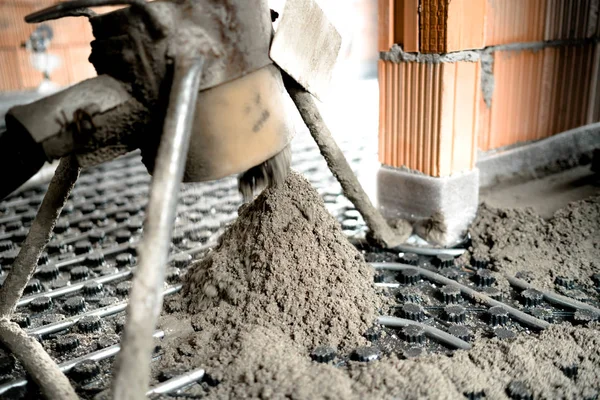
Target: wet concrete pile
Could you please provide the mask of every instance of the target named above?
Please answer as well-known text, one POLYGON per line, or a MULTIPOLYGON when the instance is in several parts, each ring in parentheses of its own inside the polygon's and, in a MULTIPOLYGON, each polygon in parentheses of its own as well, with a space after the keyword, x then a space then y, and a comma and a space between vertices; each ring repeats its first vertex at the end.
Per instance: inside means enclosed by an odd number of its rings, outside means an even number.
MULTIPOLYGON (((593 322, 586 326, 554 325, 540 334, 521 334, 511 341, 477 337, 470 351, 425 355, 415 359, 400 359, 394 355, 369 363, 351 361, 345 366, 336 368, 336 362, 318 363, 311 359, 311 353, 318 346, 334 346, 339 354, 347 354, 357 346, 369 345, 362 334, 372 325, 377 314, 388 312, 381 296, 372 286, 372 272, 359 253, 347 242, 334 218, 328 214, 321 199, 307 181, 293 173, 282 186, 265 191, 252 203, 240 208, 240 217, 226 232, 217 248, 190 269, 182 295, 167 301, 162 326, 171 329, 156 374, 202 367, 208 374, 202 386, 186 394, 214 398, 291 398, 295 399, 428 398, 452 399, 463 398, 530 398, 593 398, 600 393, 600 326, 593 322)), ((474 246, 494 261, 495 250, 483 247, 497 225, 497 214, 484 207, 477 223, 474 246), (496 221, 485 225, 486 218, 496 221)), ((597 205, 594 201, 577 205, 565 215, 585 215, 597 205)), ((548 229, 546 225, 518 234, 533 236, 520 242, 535 246, 533 237, 548 229)), ((572 232, 582 232, 585 218, 570 218, 572 232)), ((513 235, 517 228, 507 228, 506 235, 513 235)), ((532 263, 533 271, 541 267, 532 263)))

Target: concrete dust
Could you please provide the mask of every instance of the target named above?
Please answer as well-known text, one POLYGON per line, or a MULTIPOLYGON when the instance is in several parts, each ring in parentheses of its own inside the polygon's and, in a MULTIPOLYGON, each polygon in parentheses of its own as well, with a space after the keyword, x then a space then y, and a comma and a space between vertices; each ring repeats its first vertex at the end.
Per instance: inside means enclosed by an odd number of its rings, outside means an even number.
MULTIPOLYGON (((242 398, 341 399, 437 398, 443 399, 480 398, 507 399, 507 385, 518 380, 537 398, 593 398, 600 393, 600 327, 597 323, 574 327, 567 323, 552 326, 540 334, 520 334, 513 340, 477 338, 471 351, 457 351, 450 355, 432 354, 405 360, 393 356, 369 363, 350 362, 343 368, 311 361, 309 354, 318 345, 335 345, 341 355, 368 342, 361 336, 384 306, 372 286, 372 273, 359 254, 345 239, 336 221, 327 212, 319 196, 302 177, 292 172, 284 185, 264 191, 253 203, 242 208, 238 219, 224 235, 218 247, 203 260, 191 268, 182 295, 166 301, 165 326, 179 321, 180 327, 169 327, 187 333, 167 337, 163 345, 164 354, 155 371, 185 370, 201 367, 208 373, 205 382, 185 395, 219 399, 242 398)), ((555 233, 555 229, 583 236, 592 226, 587 219, 598 215, 598 200, 574 204, 559 212, 552 223, 526 212, 494 210, 484 206, 475 228, 474 244, 478 251, 485 252, 484 244, 509 242, 515 252, 516 244, 499 236, 519 237, 519 246, 542 246, 534 240, 558 236, 554 245, 567 239, 555 233), (523 223, 507 226, 512 217, 523 223)), ((498 255, 495 250, 502 247, 487 246, 495 265, 498 255)), ((583 255, 576 249, 571 249, 573 258, 583 255)), ((535 262, 533 269, 550 267, 535 262)), ((589 268, 578 262, 572 268, 589 268)), ((537 282, 545 282, 540 272, 537 282)), ((499 268, 509 268, 500 262, 499 268)))
POLYGON ((529 208, 523 209, 501 209, 482 204, 477 217, 470 230, 473 242, 470 253, 489 260, 491 269, 513 276, 518 274, 538 289, 554 290, 554 279, 559 276, 571 279, 576 283, 583 286, 592 286, 591 274, 600 272, 600 196, 572 203, 557 211, 551 219, 545 220, 529 208))

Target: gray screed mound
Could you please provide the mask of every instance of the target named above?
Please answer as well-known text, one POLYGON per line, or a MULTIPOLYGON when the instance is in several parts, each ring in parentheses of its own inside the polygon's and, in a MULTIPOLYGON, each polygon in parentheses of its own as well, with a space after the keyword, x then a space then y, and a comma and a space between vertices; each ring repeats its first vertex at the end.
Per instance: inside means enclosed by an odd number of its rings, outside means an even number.
POLYGON ((320 344, 345 347, 356 345, 362 333, 374 322, 379 301, 372 288, 372 272, 356 249, 347 241, 334 218, 327 212, 319 195, 301 175, 292 173, 282 186, 275 189, 266 190, 254 202, 241 208, 239 218, 224 234, 218 247, 203 260, 191 268, 183 290, 183 296, 189 302, 185 306, 191 314, 196 315, 195 324, 201 327, 228 324, 250 323, 277 328, 305 350, 320 344))
MULTIPOLYGON (((190 268, 182 295, 167 300, 161 326, 170 331, 162 345, 164 352, 155 374, 173 369, 179 372, 202 367, 217 385, 193 389, 199 393, 186 393, 209 398, 376 399, 407 398, 460 399, 483 392, 487 398, 508 399, 506 388, 512 381, 520 381, 538 398, 591 398, 598 393, 600 378, 600 337, 597 322, 585 327, 573 327, 569 324, 554 325, 539 335, 520 335, 512 340, 487 339, 477 336, 470 351, 455 351, 453 355, 433 354, 407 360, 391 357, 371 363, 350 362, 348 368, 312 362, 309 355, 312 348, 323 344, 337 346, 341 353, 366 343, 361 335, 373 322, 378 308, 383 307, 372 285, 372 274, 360 255, 345 239, 333 217, 328 214, 320 198, 307 181, 293 173, 282 186, 267 190, 252 203, 241 209, 239 218, 224 235, 219 246, 203 260, 190 268), (577 377, 570 379, 562 370, 573 365, 578 366, 577 377)), ((584 214, 593 204, 578 204, 584 214)))

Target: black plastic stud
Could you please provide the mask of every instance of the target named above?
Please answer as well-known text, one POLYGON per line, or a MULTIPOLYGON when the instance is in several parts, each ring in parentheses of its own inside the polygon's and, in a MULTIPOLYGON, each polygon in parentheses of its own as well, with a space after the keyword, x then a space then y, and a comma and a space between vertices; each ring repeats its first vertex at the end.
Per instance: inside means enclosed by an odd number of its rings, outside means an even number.
POLYGON ((130 216, 129 213, 125 212, 118 212, 114 217, 115 221, 119 223, 125 222, 125 221, 129 219, 130 216))
POLYGON ((555 285, 563 287, 567 289, 573 289, 575 284, 574 279, 563 276, 557 276, 554 281, 555 285))
POLYGON ((525 289, 521 294, 522 300, 523 298, 524 304, 528 307, 533 307, 538 305, 542 303, 543 297, 543 293, 535 289, 525 289))
POLYGON ((447 304, 453 304, 458 303, 462 299, 461 294, 460 288, 458 286, 450 285, 446 285, 440 289, 441 296, 443 301, 447 304))
POLYGON ((130 281, 120 282, 116 287, 116 293, 121 296, 126 296, 128 295, 130 291, 132 286, 132 282, 130 281))
POLYGON ((54 228, 54 232, 61 234, 69 230, 70 228, 70 224, 68 220, 63 219, 59 219, 56 224, 54 228))
POLYGON ((67 245, 66 244, 66 243, 60 240, 54 239, 49 242, 46 248, 49 253, 53 254, 60 253, 66 250, 67 245))
POLYGON ((58 278, 60 274, 59 268, 54 265, 47 265, 42 267, 41 267, 37 270, 36 275, 41 279, 46 281, 50 281, 58 278))
POLYGON ((106 237, 105 231, 93 229, 95 230, 91 230, 88 234, 88 238, 91 243, 100 243, 104 241, 106 237))
POLYGON ((21 313, 17 313, 19 314, 13 314, 12 318, 11 316, 11 321, 16 323, 22 328, 27 328, 31 325, 31 321, 28 315, 21 313))
POLYGON ((100 316, 91 315, 93 316, 86 316, 80 319, 77 324, 77 328, 84 333, 92 333, 98 331, 101 327, 102 322, 100 316))
POLYGON ((28 234, 28 229, 24 228, 18 230, 13 232, 12 236, 12 240, 17 243, 22 243, 20 242, 24 241, 28 234))
POLYGON ((131 233, 140 232, 143 228, 143 220, 139 219, 138 217, 127 222, 127 228, 131 233))
POLYGON ((116 262, 119 267, 126 267, 134 265, 135 261, 134 257, 132 254, 128 253, 120 253, 116 258, 116 262))
POLYGON ((471 333, 468 328, 463 325, 453 325, 448 328, 448 333, 464 341, 468 342, 471 338, 471 333))
POLYGON ((424 312, 423 308, 419 305, 414 303, 406 303, 401 308, 401 313, 403 317, 411 320, 418 321, 422 321, 424 318, 424 312))
POLYGON ((403 339, 409 343, 413 344, 418 343, 425 343, 425 332, 423 328, 415 325, 410 325, 402 328, 401 332, 403 339))
POLYGON ((420 279, 420 274, 417 269, 410 268, 408 269, 402 270, 398 276, 398 278, 402 284, 413 284, 417 283, 420 279))
POLYGON ((490 286, 495 282, 495 278, 491 272, 492 271, 490 271, 486 269, 480 269, 476 272, 475 279, 476 283, 480 286, 486 287, 490 286))
POLYGON ((448 321, 454 323, 463 323, 466 318, 466 309, 460 305, 456 305, 452 304, 445 307, 444 310, 444 318, 448 321))
POLYGON ((371 362, 379 359, 380 355, 380 351, 378 347, 374 346, 368 347, 360 347, 354 350, 351 355, 351 359, 355 361, 366 362, 371 362))
POLYGON ((0 241, 0 253, 10 250, 13 248, 13 244, 12 241, 8 240, 2 240, 4 241, 0 241))
POLYGON ((38 260, 38 266, 41 266, 46 265, 50 262, 48 254, 46 252, 42 252, 38 260))
POLYGON ((413 265, 417 265, 419 260, 419 256, 417 254, 413 253, 400 253, 399 258, 400 256, 400 261, 405 264, 413 265))
POLYGON ((366 332, 363 335, 368 341, 373 342, 379 340, 381 336, 382 331, 380 326, 373 326, 369 328, 368 328, 366 332))
POLYGON ((86 220, 87 221, 83 221, 78 224, 78 229, 82 232, 87 232, 93 229, 95 225, 94 224, 92 221, 86 220))
POLYGON ((401 287, 396 294, 396 295, 399 300, 405 303, 418 303, 422 302, 423 298, 422 297, 422 293, 415 287, 401 287))
POLYGON ((29 303, 30 309, 35 312, 40 312, 45 311, 51 308, 52 304, 52 300, 50 297, 46 296, 42 296, 34 299, 29 303))
POLYGON ((311 359, 316 362, 321 363, 327 363, 334 360, 336 356, 336 349, 332 347, 328 346, 319 346, 313 350, 310 354, 311 359))
POLYGON ((6 224, 5 225, 5 231, 7 232, 11 232, 16 231, 22 228, 23 226, 22 222, 19 220, 15 221, 13 221, 6 224))
POLYGON ((98 362, 93 360, 84 360, 74 366, 69 375, 77 382, 82 383, 90 382, 99 376, 101 371, 100 366, 98 362))
POLYGON ((171 284, 178 283, 181 279, 181 272, 179 268, 175 267, 168 267, 166 273, 166 281, 171 284))
POLYGON ((62 335, 57 338, 55 344, 55 348, 58 353, 62 354, 67 353, 76 349, 80 344, 78 336, 74 334, 69 334, 65 335, 62 335))
POLYGON ((443 268, 450 267, 454 266, 455 260, 455 258, 451 255, 444 254, 440 254, 435 257, 434 261, 435 265, 439 268, 443 268))
POLYGON ((489 263, 488 259, 481 256, 474 255, 472 256, 471 257, 471 264, 474 268, 478 269, 487 268, 489 263))
POLYGON ((77 266, 79 267, 75 267, 70 270, 70 274, 71 280, 76 281, 84 280, 88 278, 90 274, 90 271, 88 267, 84 266, 77 266))
POLYGON ((516 337, 516 333, 509 329, 505 328, 497 328, 493 330, 495 335, 498 339, 505 340, 513 339, 516 337))
POLYGON ((119 302, 119 299, 116 297, 112 296, 108 296, 101 299, 98 304, 99 307, 106 307, 114 304, 119 302))
POLYGON ((500 306, 494 306, 489 309, 488 312, 491 324, 495 326, 496 325, 503 325, 507 323, 509 318, 508 311, 504 307, 500 306))
POLYGON ((76 296, 68 299, 64 302, 63 306, 63 310, 70 314, 76 314, 82 312, 85 308, 86 304, 84 298, 80 296, 76 296))
POLYGON ((40 293, 43 289, 42 285, 38 279, 31 279, 27 284, 25 288, 24 289, 24 294, 26 295, 30 295, 40 293))
POLYGON ((182 253, 181 253, 174 256, 173 259, 172 263, 175 267, 180 268, 186 268, 190 263, 192 259, 192 256, 188 254, 182 253))
POLYGON ((82 240, 84 241, 79 241, 75 243, 75 254, 80 255, 88 253, 92 251, 92 246, 91 242, 87 240, 82 240))
POLYGON ((461 275, 461 271, 454 267, 446 267, 448 268, 444 268, 440 269, 439 273, 443 276, 450 279, 457 280, 461 275))
POLYGON ((132 237, 131 232, 130 232, 126 230, 118 230, 115 234, 115 238, 118 243, 125 243, 130 241, 132 237))
POLYGON ((99 252, 98 252, 90 254, 86 257, 85 262, 86 266, 87 266, 91 268, 95 268, 100 267, 106 264, 106 262, 103 254, 99 252))
POLYGON ((89 296, 95 296, 103 292, 103 284, 95 281, 91 281, 86 283, 83 287, 83 291, 84 295, 89 296))
POLYGON ((495 287, 487 287, 483 288, 482 292, 491 298, 498 301, 502 300, 503 296, 502 291, 499 289, 495 287))

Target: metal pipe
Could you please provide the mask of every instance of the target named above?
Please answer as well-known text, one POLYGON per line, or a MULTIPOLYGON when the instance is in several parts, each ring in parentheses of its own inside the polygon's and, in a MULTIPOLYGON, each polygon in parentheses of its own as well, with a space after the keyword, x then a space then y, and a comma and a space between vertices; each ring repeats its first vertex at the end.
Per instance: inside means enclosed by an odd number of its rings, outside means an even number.
POLYGON ((486 304, 491 307, 496 306, 500 306, 507 310, 507 311, 512 318, 528 326, 541 330, 548 328, 550 325, 548 322, 541 320, 514 308, 504 303, 495 300, 486 295, 456 281, 445 277, 441 275, 423 268, 399 263, 369 263, 376 269, 384 269, 398 271, 413 269, 417 270, 421 275, 434 282, 445 285, 452 285, 458 287, 462 293, 475 300, 486 304))
MULTIPOLYGON (((550 303, 563 307, 564 307, 582 310, 587 310, 593 313, 600 315, 600 310, 596 307, 556 293, 540 291, 543 295, 544 299, 550 303)), ((525 281, 515 277, 507 275, 505 275, 506 279, 508 280, 511 285, 522 290, 531 289, 536 289, 531 285, 525 281)))
POLYGON ((146 394, 146 396, 154 395, 159 394, 167 394, 172 393, 176 391, 202 379, 206 372, 202 369, 196 369, 183 374, 184 375, 177 376, 151 388, 146 394))
POLYGON ((377 319, 378 323, 384 326, 397 328, 402 327, 406 327, 412 325, 420 327, 424 330, 425 334, 451 347, 459 349, 468 350, 472 347, 469 343, 437 328, 424 324, 410 320, 394 317, 386 316, 382 316, 377 319))
POLYGON ((81 282, 76 284, 66 286, 58 289, 40 293, 33 295, 21 298, 17 304, 17 307, 26 306, 34 300, 40 297, 48 297, 53 299, 80 291, 87 283, 94 282, 101 284, 103 284, 126 278, 132 275, 132 269, 126 269, 126 270, 81 282))
POLYGON ((138 266, 133 282, 123 343, 123 351, 117 358, 113 391, 115 400, 143 399, 149 385, 150 365, 152 345, 151 334, 155 327, 162 305, 162 289, 176 211, 179 190, 186 161, 194 116, 204 62, 202 56, 191 59, 181 58, 175 60, 175 69, 172 88, 162 136, 156 160, 143 238, 138 250, 139 257, 138 266))

